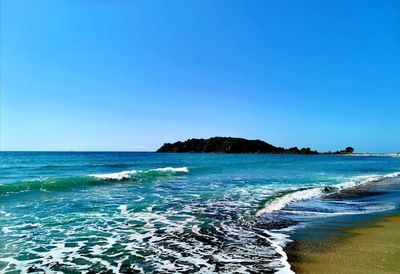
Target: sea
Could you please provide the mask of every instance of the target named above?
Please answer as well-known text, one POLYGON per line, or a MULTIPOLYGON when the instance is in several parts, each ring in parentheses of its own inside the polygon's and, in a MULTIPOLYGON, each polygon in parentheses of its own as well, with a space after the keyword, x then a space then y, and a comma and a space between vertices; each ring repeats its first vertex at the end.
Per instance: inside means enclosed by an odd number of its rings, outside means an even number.
POLYGON ((286 248, 296 234, 322 223, 347 224, 350 220, 385 214, 399 213, 400 205, 400 157, 335 155, 212 154, 133 152, 8 152, 2 151, 0 157, 0 273, 268 273, 294 273, 289 263, 286 248))

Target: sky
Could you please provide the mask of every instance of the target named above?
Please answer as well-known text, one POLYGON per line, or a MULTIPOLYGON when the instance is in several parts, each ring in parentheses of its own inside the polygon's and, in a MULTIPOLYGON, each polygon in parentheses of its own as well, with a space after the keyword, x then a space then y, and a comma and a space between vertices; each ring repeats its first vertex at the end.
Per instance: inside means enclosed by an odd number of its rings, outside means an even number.
POLYGON ((228 136, 261 139, 277 146, 309 147, 322 151, 342 149, 352 145, 356 152, 400 152, 400 1, 330 1, 263 1, 204 0, 200 1, 82 0, 1 0, 0 119, 0 150, 16 150, 153 151, 164 143, 195 137, 228 136))

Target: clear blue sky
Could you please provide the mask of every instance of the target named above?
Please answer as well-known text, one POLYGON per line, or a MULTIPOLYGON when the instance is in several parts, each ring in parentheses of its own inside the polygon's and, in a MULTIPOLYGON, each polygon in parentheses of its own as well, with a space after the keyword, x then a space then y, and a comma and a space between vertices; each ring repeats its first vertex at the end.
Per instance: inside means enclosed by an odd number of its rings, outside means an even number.
POLYGON ((400 152, 400 1, 225 1, 55 0, 26 1, 14 0, 1 0, 1 150, 154 150, 166 141, 182 140, 191 137, 232 136, 262 139, 275 145, 309 147, 321 150, 335 150, 350 145, 363 152, 400 152))

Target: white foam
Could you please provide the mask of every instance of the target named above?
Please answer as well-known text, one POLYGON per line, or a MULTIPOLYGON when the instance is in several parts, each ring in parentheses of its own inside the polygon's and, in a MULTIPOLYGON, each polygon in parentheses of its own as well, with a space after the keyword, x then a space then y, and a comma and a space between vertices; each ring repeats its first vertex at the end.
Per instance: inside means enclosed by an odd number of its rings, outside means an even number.
POLYGON ((392 178, 400 177, 400 172, 396 172, 384 175, 374 174, 362 176, 358 176, 354 178, 349 181, 339 184, 335 186, 338 190, 341 190, 350 188, 367 184, 376 182, 381 181, 385 179, 392 178))
POLYGON ((2 214, 6 216, 7 217, 11 216, 11 214, 7 212, 0 210, 0 214, 2 214))
POLYGON ((2 230, 4 234, 10 233, 14 231, 12 230, 8 227, 3 227, 2 230))
POLYGON ((305 200, 321 196, 323 193, 321 189, 319 188, 314 188, 310 189, 297 191, 293 193, 288 194, 276 199, 271 202, 265 207, 257 212, 255 216, 258 216, 271 213, 282 209, 290 203, 297 201, 305 200))
POLYGON ((127 205, 123 204, 124 205, 121 205, 117 208, 120 210, 121 214, 126 214, 127 212, 127 205))
POLYGON ((285 234, 277 232, 273 232, 266 230, 262 231, 266 233, 267 233, 269 237, 266 237, 257 233, 256 234, 260 237, 268 241, 274 249, 281 257, 279 261, 281 265, 281 267, 276 266, 277 268, 275 272, 275 273, 288 274, 294 274, 295 272, 291 270, 291 266, 288 261, 288 257, 286 253, 283 249, 287 242, 289 242, 289 236, 285 234))
POLYGON ((189 171, 190 170, 186 167, 180 167, 176 168, 170 167, 165 167, 163 168, 159 168, 153 169, 150 171, 166 172, 173 172, 171 173, 179 172, 188 173, 189 171))
POLYGON ((400 172, 394 172, 396 173, 387 174, 386 177, 389 178, 400 177, 400 172))
POLYGON ((159 168, 147 170, 148 171, 142 170, 134 170, 124 171, 113 173, 95 174, 91 174, 88 176, 94 177, 99 179, 118 180, 122 180, 131 178, 133 174, 134 175, 141 173, 155 172, 178 173, 178 172, 187 173, 190 171, 187 167, 176 167, 178 168, 170 167, 166 167, 162 168, 159 168))
MULTIPOLYGON (((314 198, 321 197, 326 194, 322 187, 310 188, 312 189, 301 190, 285 195, 274 200, 269 203, 263 208, 256 213, 256 216, 259 216, 281 210, 291 203, 304 200, 308 200, 314 198)), ((400 177, 400 172, 393 173, 382 175, 374 174, 363 176, 358 176, 346 182, 336 185, 332 186, 338 191, 372 183, 381 181, 385 179, 390 178, 400 177)))
POLYGON ((101 174, 93 174, 89 175, 89 176, 101 179, 102 179, 121 180, 130 178, 132 174, 133 175, 136 174, 140 171, 135 170, 131 170, 129 171, 125 171, 113 173, 101 174))

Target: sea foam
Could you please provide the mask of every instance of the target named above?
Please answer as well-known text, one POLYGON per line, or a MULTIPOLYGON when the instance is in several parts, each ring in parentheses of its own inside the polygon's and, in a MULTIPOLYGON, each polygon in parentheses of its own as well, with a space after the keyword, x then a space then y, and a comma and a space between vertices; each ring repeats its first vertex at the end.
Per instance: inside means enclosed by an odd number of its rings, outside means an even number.
POLYGON ((140 174, 152 173, 156 172, 163 173, 188 173, 189 169, 186 167, 176 167, 178 168, 170 167, 164 167, 162 168, 158 168, 146 170, 134 170, 124 171, 113 173, 95 174, 91 174, 88 176, 94 177, 99 179, 118 180, 123 180, 131 178, 135 175, 140 174))
POLYGON ((136 170, 133 170, 129 171, 125 171, 113 173, 99 174, 93 174, 89 175, 89 176, 101 179, 102 179, 121 180, 130 178, 133 174, 137 174, 139 172, 136 170))
POLYGON ((314 188, 310 189, 297 191, 293 193, 287 194, 283 196, 272 201, 263 208, 256 213, 256 216, 259 216, 281 210, 289 204, 293 202, 298 201, 305 200, 321 196, 323 192, 322 189, 318 188, 314 188))
POLYGON ((327 191, 325 187, 317 187, 304 190, 299 190, 285 195, 277 198, 266 204, 264 208, 260 209, 256 214, 256 216, 259 216, 272 213, 284 209, 288 205, 294 202, 316 198, 321 197, 325 195, 357 187, 374 183, 380 182, 386 179, 400 177, 400 172, 397 172, 384 175, 373 174, 364 176, 359 176, 355 177, 348 181, 337 185, 329 186, 327 191))
POLYGON ((151 171, 166 172, 173 172, 171 173, 179 172, 188 173, 189 171, 190 170, 186 167, 180 167, 176 168, 170 167, 163 167, 165 168, 161 168, 151 169, 151 171))

